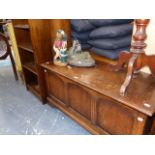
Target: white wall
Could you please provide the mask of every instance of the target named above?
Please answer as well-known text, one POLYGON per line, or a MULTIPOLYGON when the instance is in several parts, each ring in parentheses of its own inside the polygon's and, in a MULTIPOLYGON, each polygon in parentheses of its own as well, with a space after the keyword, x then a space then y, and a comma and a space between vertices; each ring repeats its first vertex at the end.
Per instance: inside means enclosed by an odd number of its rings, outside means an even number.
MULTIPOLYGON (((149 24, 147 28, 147 34, 148 36, 146 41, 147 45, 147 47, 145 51, 147 55, 151 55, 154 54, 155 56, 155 19, 151 19, 149 24)), ((150 73, 150 71, 148 67, 144 67, 142 70, 143 72, 150 73)), ((135 29, 134 30, 135 32, 135 29)))

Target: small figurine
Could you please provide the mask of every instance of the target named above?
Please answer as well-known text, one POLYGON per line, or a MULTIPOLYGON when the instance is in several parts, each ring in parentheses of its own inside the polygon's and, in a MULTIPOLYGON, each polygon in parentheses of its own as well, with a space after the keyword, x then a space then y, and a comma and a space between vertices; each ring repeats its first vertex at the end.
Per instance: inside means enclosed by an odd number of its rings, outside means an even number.
POLYGON ((72 66, 83 67, 90 67, 95 66, 95 61, 91 56, 88 51, 82 51, 81 45, 80 44, 78 40, 74 40, 73 43, 73 44, 69 51, 68 58, 68 64, 72 66))
POLYGON ((67 52, 67 38, 65 33, 64 30, 60 29, 59 29, 56 34, 56 38, 53 45, 53 49, 55 52, 56 53, 54 57, 54 64, 57 65, 62 66, 66 66, 67 64, 67 55, 68 57, 67 52))

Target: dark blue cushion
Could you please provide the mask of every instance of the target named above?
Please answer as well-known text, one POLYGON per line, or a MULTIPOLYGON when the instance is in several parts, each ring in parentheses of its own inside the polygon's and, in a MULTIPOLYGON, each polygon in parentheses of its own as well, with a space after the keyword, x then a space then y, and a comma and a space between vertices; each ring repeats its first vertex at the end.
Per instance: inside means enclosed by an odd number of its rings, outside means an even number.
POLYGON ((92 47, 90 44, 84 43, 86 44, 81 44, 82 50, 89 49, 92 47))
MULTIPOLYGON (((79 40, 78 38, 79 43, 82 44, 87 44, 88 43, 86 39, 85 41, 83 40, 79 40)), ((71 38, 72 41, 77 39, 72 37, 71 38)))
POLYGON ((90 49, 90 51, 98 55, 103 56, 110 59, 114 60, 118 59, 119 55, 120 52, 125 50, 126 51, 130 51, 130 48, 129 47, 119 48, 121 49, 110 50, 106 50, 93 47, 93 48, 90 49))
POLYGON ((78 32, 86 32, 94 29, 96 27, 94 25, 90 24, 90 22, 86 19, 72 19, 71 21, 71 25, 74 30, 78 32))
POLYGON ((71 33, 71 37, 74 39, 85 41, 86 41, 90 38, 89 37, 90 32, 80 32, 72 31, 71 33))
POLYGON ((134 21, 133 19, 89 19, 89 22, 93 25, 97 27, 106 26, 110 25, 114 25, 125 24, 130 23, 134 21))
POLYGON ((125 24, 121 25, 107 26, 105 26, 98 28, 97 28, 92 31, 91 30, 90 36, 89 34, 90 39, 94 39, 109 38, 120 37, 125 36, 130 34, 131 36, 133 29, 133 24, 125 24))
POLYGON ((88 43, 94 47, 100 48, 103 49, 116 49, 129 46, 131 45, 131 35, 129 36, 117 38, 105 39, 99 39, 89 40, 88 43))

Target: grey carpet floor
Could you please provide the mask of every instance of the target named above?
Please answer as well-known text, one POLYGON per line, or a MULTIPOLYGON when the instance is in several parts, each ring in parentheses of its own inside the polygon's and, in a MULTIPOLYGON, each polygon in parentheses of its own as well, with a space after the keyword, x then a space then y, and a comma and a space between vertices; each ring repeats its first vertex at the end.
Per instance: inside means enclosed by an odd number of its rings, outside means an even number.
POLYGON ((22 135, 20 134, 28 135, 26 134, 33 135, 47 134, 58 135, 89 135, 90 133, 76 123, 63 113, 57 109, 49 106, 48 104, 42 105, 40 101, 28 91, 26 91, 25 86, 14 80, 13 72, 12 71, 10 65, 2 65, 5 63, 1 63, 0 66, 0 134, 15 135, 22 135))

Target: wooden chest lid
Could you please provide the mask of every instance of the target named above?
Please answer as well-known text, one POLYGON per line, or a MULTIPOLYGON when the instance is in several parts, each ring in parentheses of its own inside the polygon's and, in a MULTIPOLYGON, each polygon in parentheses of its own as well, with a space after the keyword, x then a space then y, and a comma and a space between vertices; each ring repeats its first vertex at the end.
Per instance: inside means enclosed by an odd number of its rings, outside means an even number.
POLYGON ((76 82, 97 92, 113 99, 125 105, 145 114, 149 116, 152 116, 155 112, 155 78, 148 74, 144 73, 141 72, 137 77, 138 78, 133 79, 125 95, 126 96, 120 96, 119 92, 121 85, 124 81, 126 75, 126 71, 115 72, 110 70, 109 64, 108 64, 97 62, 95 67, 91 68, 66 67, 60 67, 56 66, 51 63, 46 63, 42 64, 42 68, 43 67, 58 74, 76 82))

